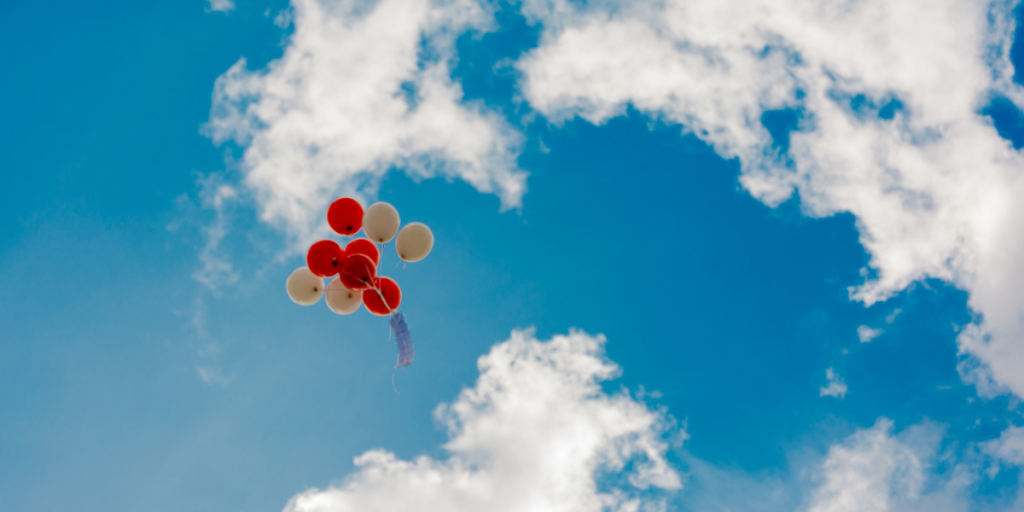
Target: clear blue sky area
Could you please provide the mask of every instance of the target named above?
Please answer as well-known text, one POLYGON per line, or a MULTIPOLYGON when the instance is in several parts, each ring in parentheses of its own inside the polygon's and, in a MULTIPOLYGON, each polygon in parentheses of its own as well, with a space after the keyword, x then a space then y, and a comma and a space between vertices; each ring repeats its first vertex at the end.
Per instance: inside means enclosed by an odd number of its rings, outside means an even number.
MULTIPOLYGON (((446 433, 431 417, 433 409, 475 382, 477 358, 516 328, 535 327, 541 339, 576 328, 608 336, 607 353, 624 371, 608 388, 659 390, 658 403, 687 426, 686 452, 711 463, 752 473, 784 474, 794 450, 822 449, 885 415, 900 429, 928 418, 945 426, 949 449, 996 436, 1021 417, 1010 397, 982 400, 957 374, 956 328, 971 321, 965 293, 939 281, 920 282, 891 300, 868 307, 849 299, 847 288, 864 282, 859 270, 868 263, 852 215, 813 220, 802 215, 797 198, 771 210, 738 187, 739 162, 723 160, 699 140, 633 112, 599 127, 577 120, 558 127, 532 123, 519 165, 531 174, 521 211, 500 212, 499 200, 458 181, 434 179, 416 183, 396 169, 385 177, 379 198, 398 206, 404 219, 430 224, 438 243, 424 262, 388 270, 404 287, 404 310, 417 341, 417 362, 391 380, 394 351, 385 319, 362 314, 339 318, 322 307, 300 308, 288 301, 283 281, 303 259, 276 260, 284 238, 258 221, 252 205, 229 208, 230 233, 222 247, 242 276, 239 285, 215 294, 193 279, 212 213, 199 207, 199 186, 210 174, 237 179, 225 170, 225 153, 199 132, 208 118, 213 81, 244 55, 255 70, 280 55, 286 33, 270 21, 286 2, 241 2, 230 15, 204 12, 204 2, 0 2, 0 168, 0 511, 274 511, 307 486, 322 487, 352 472, 352 456, 383 446, 406 458, 424 453, 442 457, 446 433), (850 386, 844 399, 818 396, 829 366, 850 386), (885 328, 870 344, 858 341, 859 325, 885 328), (203 382, 197 368, 215 369, 224 382, 203 382)), ((516 15, 503 13, 501 30, 476 41, 460 40, 462 60, 455 72, 470 99, 479 99, 521 119, 511 76, 491 74, 495 62, 534 46, 537 34, 516 15)), ((1024 140, 1019 111, 997 99, 989 109, 1005 138, 1024 140)), ((1013 501, 1019 473, 1010 468, 977 489, 992 500, 1013 501)), ((764 119, 782 139, 796 112, 764 119)), ((389 250, 384 266, 398 263, 389 250)))

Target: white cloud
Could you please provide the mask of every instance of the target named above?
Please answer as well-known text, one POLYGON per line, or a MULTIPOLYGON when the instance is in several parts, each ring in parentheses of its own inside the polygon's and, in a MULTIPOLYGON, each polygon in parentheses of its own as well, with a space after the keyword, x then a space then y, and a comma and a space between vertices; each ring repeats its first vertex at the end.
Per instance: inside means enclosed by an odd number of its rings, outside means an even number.
POLYGON ((919 495, 924 479, 921 462, 916 454, 891 436, 892 422, 881 419, 874 428, 856 433, 844 443, 832 447, 821 469, 822 484, 814 493, 809 512, 840 512, 869 511, 883 512, 890 509, 891 495, 897 493, 913 497, 919 495))
POLYGON ((850 436, 831 445, 822 457, 805 448, 790 453, 791 472, 777 470, 748 473, 733 467, 720 468, 686 454, 683 458, 690 469, 678 502, 683 505, 677 509, 707 512, 793 512, 947 512, 977 510, 1024 510, 1024 488, 1018 490, 1018 500, 1000 504, 975 494, 985 477, 982 471, 987 461, 979 456, 975 445, 955 443, 947 450, 940 450, 944 436, 943 426, 925 420, 894 435, 892 421, 880 417, 872 428, 860 429, 850 436))
MULTIPOLYGON (((738 158, 742 165, 741 183, 765 204, 776 205, 797 191, 808 216, 854 213, 874 274, 850 295, 871 305, 926 277, 943 278, 970 292, 970 306, 983 316, 958 337, 962 350, 982 363, 964 374, 982 390, 1010 390, 1024 397, 1024 200, 1024 160, 978 112, 995 90, 1024 105, 1024 91, 1011 82, 1012 1, 933 0, 833 0, 733 0, 597 2, 584 7, 561 0, 522 3, 522 11, 543 26, 540 46, 520 60, 522 97, 555 123, 577 115, 598 124, 622 113, 629 104, 666 122, 682 124, 728 158, 738 158), (766 110, 799 109, 803 114, 800 129, 791 133, 788 151, 781 155, 761 120, 766 110), (903 107, 883 116, 883 106, 893 101, 903 107)), ((525 174, 515 164, 523 137, 499 115, 478 104, 464 103, 460 86, 450 78, 455 37, 468 31, 485 31, 493 27, 492 5, 471 0, 384 0, 373 3, 343 0, 294 0, 292 7, 295 29, 282 58, 257 71, 246 70, 244 58, 217 80, 207 132, 218 144, 231 139, 244 147, 243 180, 260 205, 261 217, 302 242, 324 230, 322 210, 338 194, 372 198, 383 174, 396 167, 416 178, 440 175, 467 181, 481 191, 497 193, 505 207, 518 206, 525 189, 525 174)))
POLYGON ((583 7, 562 0, 527 1, 523 11, 543 24, 540 46, 518 61, 524 98, 555 123, 578 115, 596 124, 622 114, 628 104, 665 122, 680 123, 727 158, 738 158, 742 168, 741 182, 752 195, 775 206, 798 190, 804 212, 817 217, 852 211, 875 274, 850 295, 869 304, 885 299, 926 276, 944 279, 970 292, 969 306, 983 315, 983 321, 959 337, 962 349, 987 364, 993 378, 1024 397, 1024 200, 1024 159, 978 112, 996 90, 1024 105, 1024 92, 1009 80, 1014 72, 1007 56, 1013 33, 1012 1, 936 0, 729 0, 602 2, 583 7), (804 112, 799 131, 791 132, 788 154, 780 154, 761 121, 764 111, 797 108, 804 112), (903 106, 887 115, 882 108, 893 99, 903 106))
POLYGON ((222 385, 227 383, 231 380, 219 369, 217 368, 198 366, 196 370, 201 380, 206 384, 220 384, 222 385))
POLYGON ((887 324, 893 324, 902 312, 902 308, 896 308, 888 315, 885 320, 887 324))
POLYGON ((234 9, 235 7, 233 0, 209 0, 209 4, 208 11, 219 12, 228 12, 234 9))
POLYGON ((366 198, 374 196, 381 177, 391 168, 402 169, 416 179, 438 175, 463 179, 481 191, 497 193, 504 207, 517 207, 525 190, 525 175, 515 164, 522 136, 499 115, 478 104, 463 103, 461 87, 450 78, 455 36, 473 30, 486 30, 493 22, 493 13, 473 0, 383 0, 370 4, 358 1, 293 0, 291 12, 294 30, 283 56, 260 71, 249 71, 243 58, 216 81, 210 120, 205 130, 218 144, 231 139, 245 147, 241 169, 261 208, 262 219, 288 231, 301 241, 324 227, 323 211, 330 200, 342 194, 366 198))
POLYGON ((840 376, 831 367, 826 369, 826 373, 827 385, 820 388, 820 396, 830 396, 841 399, 844 398, 847 391, 847 386, 840 376))
POLYGON ((241 274, 235 267, 222 244, 231 233, 232 207, 243 201, 239 196, 239 190, 227 183, 223 176, 217 173, 199 177, 196 182, 198 189, 198 202, 185 193, 175 198, 176 211, 172 221, 165 227, 169 232, 176 233, 183 231, 190 237, 194 229, 202 239, 199 255, 201 266, 191 276, 217 295, 225 288, 233 286, 241 280, 241 274))
POLYGON ((415 510, 420 511, 620 511, 663 510, 666 492, 681 488, 680 478, 665 457, 668 447, 664 438, 672 422, 663 410, 653 410, 624 391, 612 395, 604 392, 599 383, 617 375, 618 367, 602 355, 604 339, 576 332, 544 342, 533 339, 532 332, 514 331, 510 339, 496 345, 477 362, 481 373, 475 387, 464 390, 453 404, 439 406, 434 415, 449 428, 450 441, 444 446, 451 455, 445 461, 422 456, 410 461, 400 460, 386 450, 371 450, 354 459, 359 469, 338 485, 324 490, 312 489, 295 496, 286 506, 286 512, 381 511, 415 510), (612 476, 600 486, 597 480, 606 474, 612 476))
POLYGON ((1024 427, 1011 427, 1001 433, 999 438, 986 444, 985 451, 1002 461, 1011 464, 1024 466, 1024 427))
POLYGON ((956 469, 944 480, 933 486, 926 486, 927 479, 934 478, 929 467, 934 458, 940 433, 936 427, 926 423, 909 428, 898 436, 892 436, 892 422, 881 418, 873 428, 859 431, 844 441, 831 447, 819 473, 820 485, 810 493, 808 512, 849 512, 928 511, 933 512, 969 510, 969 502, 965 498, 965 490, 974 480, 974 474, 956 469), (936 488, 931 492, 924 492, 930 488, 936 488))
POLYGON ((226 286, 231 286, 238 282, 241 276, 230 261, 220 252, 220 244, 228 234, 228 219, 226 210, 228 203, 237 199, 237 192, 235 188, 221 182, 219 176, 211 175, 203 180, 200 195, 203 207, 214 212, 214 217, 210 223, 203 228, 204 244, 199 256, 202 267, 193 274, 193 278, 215 292, 226 286))
POLYGON ((866 325, 862 325, 857 328, 858 337, 861 343, 867 343, 871 341, 885 332, 880 329, 875 329, 870 327, 866 325))
POLYGON ((280 28, 285 29, 291 25, 292 19, 291 11, 288 9, 283 9, 274 17, 273 21, 274 25, 280 28))
MULTIPOLYGON (((434 416, 449 429, 448 458, 436 459, 425 455, 403 461, 385 449, 370 450, 355 458, 356 471, 327 489, 309 489, 291 498, 284 512, 399 511, 407 510, 456 512, 465 511, 659 511, 670 510, 791 512, 952 512, 974 510, 979 503, 970 496, 981 475, 974 445, 968 445, 961 456, 939 450, 944 435, 942 426, 926 421, 893 434, 893 422, 885 418, 831 445, 824 456, 806 454, 792 460, 794 471, 747 473, 733 466, 722 468, 681 451, 680 459, 688 469, 682 476, 666 458, 670 443, 687 438, 663 408, 652 408, 625 390, 609 395, 600 384, 618 375, 620 369, 603 355, 604 337, 577 332, 539 342, 530 331, 514 331, 510 339, 496 345, 478 361, 480 376, 474 387, 463 390, 453 403, 439 405, 434 416)), ((986 453, 1022 464, 1021 429, 1009 429, 999 440, 984 445, 986 453)), ((1016 510, 1023 501, 1008 508, 995 506, 992 510, 1016 510)))

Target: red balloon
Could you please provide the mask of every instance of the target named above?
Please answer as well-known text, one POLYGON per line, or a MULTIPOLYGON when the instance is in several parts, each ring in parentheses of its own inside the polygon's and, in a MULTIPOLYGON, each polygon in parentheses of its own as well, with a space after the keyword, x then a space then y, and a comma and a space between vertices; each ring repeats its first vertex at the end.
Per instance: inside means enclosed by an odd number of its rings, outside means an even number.
POLYGON ((374 286, 362 292, 362 300, 367 309, 372 313, 379 316, 384 316, 388 315, 399 307, 402 297, 401 290, 395 281, 387 277, 379 277, 373 280, 374 286))
POLYGON ((313 244, 308 251, 306 259, 308 268, 316 275, 322 277, 330 277, 338 273, 345 259, 345 253, 338 243, 330 240, 321 240, 313 244))
POLYGON ((360 238, 350 241, 345 248, 346 255, 357 254, 363 254, 369 257, 375 264, 379 264, 380 257, 380 253, 376 245, 370 240, 366 238, 360 238))
POLYGON ((339 277, 343 285, 350 290, 357 291, 365 290, 373 285, 373 280, 376 276, 376 266, 370 258, 363 254, 355 254, 347 257, 342 264, 339 274, 339 277))
POLYGON ((334 201, 329 207, 327 213, 327 220, 332 230, 341 235, 350 236, 357 232, 361 229, 364 212, 363 208, 355 199, 349 198, 341 198, 334 201))

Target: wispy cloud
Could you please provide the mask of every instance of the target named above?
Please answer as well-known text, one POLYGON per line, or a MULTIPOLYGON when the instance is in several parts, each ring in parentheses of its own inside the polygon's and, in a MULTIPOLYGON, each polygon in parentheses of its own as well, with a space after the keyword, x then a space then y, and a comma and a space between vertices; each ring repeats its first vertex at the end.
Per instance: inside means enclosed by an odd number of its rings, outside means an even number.
POLYGON ((214 213, 214 220, 203 229, 204 243, 199 255, 200 262, 203 266, 193 274, 193 278, 215 292, 226 286, 234 285, 240 278, 240 273, 236 271, 230 260, 220 249, 221 241, 228 235, 229 225, 226 209, 229 203, 237 198, 237 191, 231 186, 219 182, 215 175, 206 179, 200 192, 200 196, 204 207, 214 213))
POLYGON ((840 376, 831 367, 826 370, 826 375, 827 385, 820 387, 820 396, 829 396, 841 399, 844 398, 847 391, 847 386, 840 376))
POLYGON ((200 267, 191 275, 194 279, 216 294, 224 288, 237 284, 241 276, 222 244, 231 233, 231 211, 239 200, 237 189, 231 185, 219 174, 211 174, 197 178, 198 200, 187 194, 182 194, 176 198, 177 211, 174 218, 165 228, 170 232, 180 234, 183 238, 193 239, 197 233, 201 240, 197 245, 200 267))
POLYGON ((1024 466, 1024 427, 1010 427, 1002 432, 999 438, 986 444, 985 448, 986 452, 1004 462, 1013 465, 1024 466))
POLYGON ((887 324, 893 324, 902 312, 902 308, 896 308, 888 315, 887 315, 885 320, 887 324))
POLYGON ((857 328, 857 332, 860 343, 867 343, 871 341, 879 336, 884 333, 884 330, 872 328, 866 325, 862 325, 857 328))
POLYGON ((208 0, 208 11, 213 12, 229 12, 235 9, 235 5, 233 0, 208 0))
POLYGON ((218 384, 222 385, 226 384, 231 380, 223 372, 223 371, 217 368, 200 366, 195 368, 202 382, 209 384, 218 384))
POLYGON ((285 29, 291 25, 292 21, 292 15, 290 9, 283 9, 273 18, 273 23, 280 28, 285 29))

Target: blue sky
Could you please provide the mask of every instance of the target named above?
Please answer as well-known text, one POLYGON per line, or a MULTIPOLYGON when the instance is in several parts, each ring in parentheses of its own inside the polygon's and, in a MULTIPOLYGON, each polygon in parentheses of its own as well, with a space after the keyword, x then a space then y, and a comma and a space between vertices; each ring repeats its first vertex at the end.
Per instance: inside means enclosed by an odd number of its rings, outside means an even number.
MULTIPOLYGON (((639 92, 611 115, 587 109, 606 100, 598 94, 562 112, 538 90, 530 62, 541 62, 541 46, 556 48, 562 19, 532 17, 517 5, 501 4, 486 31, 464 30, 449 50, 426 29, 418 58, 421 69, 455 54, 447 74, 465 95, 456 103, 491 112, 519 134, 512 172, 529 176, 518 204, 503 204, 501 175, 485 190, 442 156, 431 178, 401 158, 323 185, 340 189, 369 181, 358 193, 395 204, 405 221, 424 221, 438 240, 429 258, 403 269, 389 250, 383 264, 404 289, 403 306, 417 345, 417 361, 391 383, 394 354, 385 320, 364 313, 338 318, 321 305, 303 309, 287 300, 283 281, 304 260, 294 249, 300 228, 289 218, 267 218, 267 189, 247 180, 256 167, 245 140, 212 141, 208 127, 215 82, 242 57, 248 70, 265 70, 307 25, 274 23, 278 14, 318 3, 238 2, 228 12, 212 12, 205 2, 49 4, 9 1, 0 6, 3 62, 0 109, 5 186, 0 189, 0 327, 0 510, 281 510, 298 493, 359 480, 353 457, 381 447, 402 459, 451 457, 443 446, 452 436, 432 413, 478 380, 477 360, 517 329, 533 328, 541 341, 576 329, 607 337, 606 358, 621 366, 621 377, 600 384, 611 397, 624 387, 635 402, 677 421, 658 435, 667 440, 664 455, 683 483, 659 496, 670 510, 702 510, 713 501, 743 510, 723 489, 776 489, 779 510, 852 510, 828 506, 828 464, 875 432, 898 446, 915 446, 921 430, 936 439, 927 458, 923 498, 961 469, 974 475, 948 509, 1009 510, 1022 506, 1018 496, 1024 455, 992 445, 1023 424, 1016 378, 995 366, 988 387, 978 384, 967 370, 993 361, 960 336, 971 325, 991 327, 995 341, 1016 348, 1022 340, 1004 336, 983 277, 973 280, 971 269, 928 267, 873 305, 851 298, 851 290, 892 269, 870 263, 893 248, 881 242, 868 251, 860 238, 879 218, 860 203, 830 203, 836 214, 819 215, 801 197, 828 194, 808 187, 778 202, 747 183, 749 150, 684 129, 670 104, 654 106, 639 92), (205 257, 232 265, 211 287, 200 281, 205 257), (847 387, 841 396, 822 396, 830 368, 847 387), (220 185, 239 194, 218 209, 210 199, 220 185), (864 344, 857 334, 861 325, 884 331, 864 344), (211 226, 226 231, 211 247, 211 226), (892 436, 874 425, 892 419, 892 436)), ((799 169, 801 154, 789 153, 789 130, 812 134, 828 125, 824 112, 796 97, 786 109, 766 104, 760 121, 783 165, 799 169)), ((1000 136, 1018 146, 1024 134, 1012 84, 995 84, 976 118, 993 120, 1000 136)), ((880 99, 863 114, 884 120, 880 99)), ((892 510, 906 504, 893 483, 892 510)), ((1006 59, 1024 64, 1015 44, 1006 59)), ((929 103, 900 115, 926 115, 929 103)), ((1018 305, 1021 295, 1002 296, 1002 301, 1018 305)))

